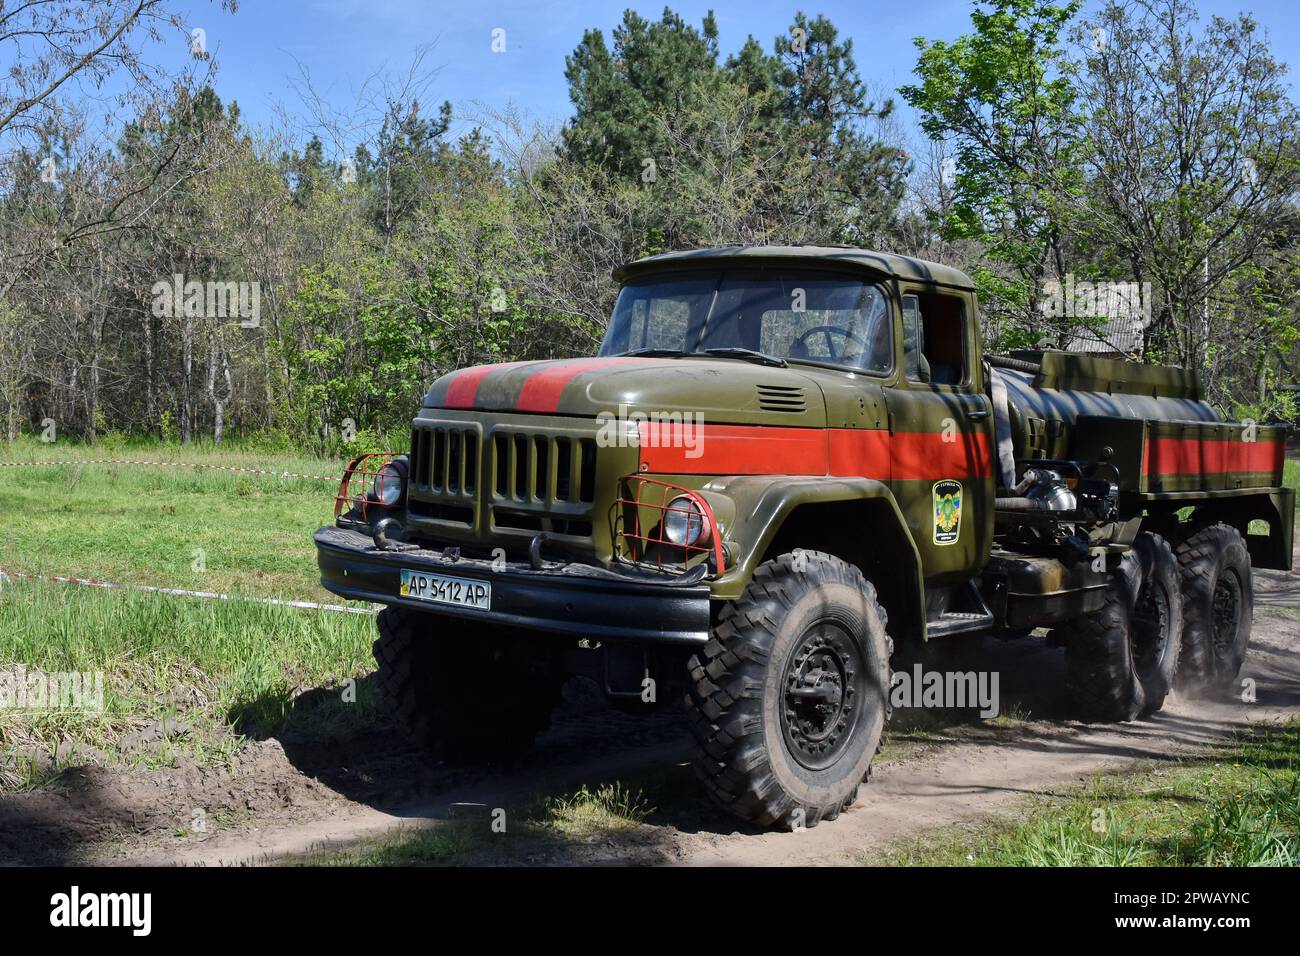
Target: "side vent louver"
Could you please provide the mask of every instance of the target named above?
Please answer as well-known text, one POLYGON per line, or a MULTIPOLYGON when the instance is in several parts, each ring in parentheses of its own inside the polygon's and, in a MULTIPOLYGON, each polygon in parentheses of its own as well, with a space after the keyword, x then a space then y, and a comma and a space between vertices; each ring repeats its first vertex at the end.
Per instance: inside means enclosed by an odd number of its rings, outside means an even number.
POLYGON ((800 386, 776 385, 758 385, 757 389, 760 409, 767 411, 803 413, 806 409, 806 401, 804 391, 800 386))

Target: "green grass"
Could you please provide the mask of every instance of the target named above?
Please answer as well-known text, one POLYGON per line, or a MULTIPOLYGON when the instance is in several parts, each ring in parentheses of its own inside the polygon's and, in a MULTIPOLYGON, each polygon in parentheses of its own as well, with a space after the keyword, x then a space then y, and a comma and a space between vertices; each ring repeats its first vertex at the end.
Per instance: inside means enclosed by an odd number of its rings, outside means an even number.
POLYGON ((584 786, 570 796, 549 798, 544 804, 543 824, 552 828, 557 834, 570 839, 582 839, 594 834, 605 835, 631 829, 643 823, 654 810, 642 790, 629 788, 616 781, 591 790, 584 786))
POLYGON ((982 866, 1197 866, 1300 865, 1300 723, 1264 726, 1197 758, 1131 772, 1101 775, 1088 785, 1057 796, 1033 798, 1011 815, 975 828, 954 828, 903 844, 871 862, 897 865, 982 866))
MULTIPOLYGON (((103 714, 0 710, 0 788, 38 784, 68 763, 109 762, 171 763, 184 756, 207 762, 220 761, 239 749, 243 735, 262 736, 284 729, 299 693, 362 676, 372 668, 373 620, 368 616, 13 580, 0 585, 0 671, 20 665, 48 672, 103 672, 106 700, 103 714), (153 726, 147 747, 123 746, 153 726)), ((332 520, 334 483, 170 466, 84 464, 0 469, 9 491, 0 500, 0 569, 233 594, 339 603, 319 586, 312 532, 332 520)), ((10 447, 0 461, 137 458, 268 469, 330 476, 342 472, 338 460, 272 456, 254 449, 164 446, 126 448, 25 442, 10 447)), ((311 709, 311 720, 329 722, 365 720, 365 686, 356 705, 311 709)))
POLYGON ((1287 487, 1300 489, 1300 460, 1294 459, 1287 459, 1284 463, 1283 483, 1287 487))
POLYGON ((294 715, 293 702, 303 691, 330 686, 334 707, 312 707, 297 719, 314 722, 313 733, 370 719, 367 688, 361 683, 356 703, 343 702, 344 681, 361 677, 373 668, 370 652, 374 624, 370 616, 312 611, 239 602, 205 600, 39 584, 8 585, 0 597, 0 670, 23 664, 29 671, 103 673, 104 707, 102 713, 0 709, 0 753, 25 755, 6 768, 0 760, 0 786, 30 786, 57 772, 65 762, 85 763, 85 755, 103 751, 105 762, 125 761, 167 766, 183 756, 209 763, 222 761, 238 750, 243 736, 261 737, 282 731, 294 715), (131 735, 154 728, 147 747, 128 748, 131 735), (76 747, 77 753, 60 754, 60 744, 76 747))
MULTIPOLYGON (((0 569, 230 593, 321 601, 312 535, 316 528, 331 521, 336 485, 329 482, 167 466, 85 464, 0 469, 8 490, 0 499, 0 569)), ((273 458, 257 453, 171 446, 125 450, 28 442, 13 448, 0 461, 84 459, 128 457, 254 468, 331 476, 343 471, 338 460, 273 458)))

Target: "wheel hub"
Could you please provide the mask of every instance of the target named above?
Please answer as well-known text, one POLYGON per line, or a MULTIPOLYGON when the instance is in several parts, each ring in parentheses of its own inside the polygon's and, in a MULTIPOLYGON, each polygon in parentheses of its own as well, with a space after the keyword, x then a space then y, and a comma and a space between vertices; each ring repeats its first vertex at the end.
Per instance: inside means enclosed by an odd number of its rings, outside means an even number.
POLYGON ((1226 574, 1217 581, 1213 595, 1213 626, 1216 651, 1223 653, 1231 649, 1235 643, 1239 624, 1240 604, 1240 592, 1236 578, 1226 574))
POLYGON ((841 628, 832 624, 822 624, 812 628, 801 637, 786 664, 783 678, 782 727, 787 747, 797 762, 810 769, 823 769, 833 764, 847 748, 858 722, 860 687, 864 672, 862 657, 856 642, 841 628))
POLYGON ((1136 667, 1143 672, 1158 666, 1167 644, 1170 613, 1169 596, 1162 587, 1150 582, 1142 590, 1133 613, 1132 623, 1133 649, 1136 667))

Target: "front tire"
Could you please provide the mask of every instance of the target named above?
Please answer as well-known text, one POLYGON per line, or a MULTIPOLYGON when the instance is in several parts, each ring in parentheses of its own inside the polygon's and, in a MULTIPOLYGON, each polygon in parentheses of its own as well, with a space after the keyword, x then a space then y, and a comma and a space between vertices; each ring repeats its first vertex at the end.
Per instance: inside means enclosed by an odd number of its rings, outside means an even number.
POLYGON ((886 632, 886 617, 873 588, 858 569, 829 554, 808 551, 782 555, 759 566, 742 596, 722 609, 713 637, 689 662, 688 711, 699 751, 694 767, 712 798, 734 815, 756 825, 795 829, 832 819, 853 802, 880 745, 888 715, 889 665, 892 643, 886 632))
POLYGON ((549 726, 552 711, 559 702, 563 679, 542 656, 529 655, 502 639, 497 632, 473 623, 452 622, 399 607, 387 607, 378 614, 379 637, 372 647, 378 667, 375 678, 378 700, 411 743, 440 757, 466 762, 511 760, 530 749, 537 735, 549 726))

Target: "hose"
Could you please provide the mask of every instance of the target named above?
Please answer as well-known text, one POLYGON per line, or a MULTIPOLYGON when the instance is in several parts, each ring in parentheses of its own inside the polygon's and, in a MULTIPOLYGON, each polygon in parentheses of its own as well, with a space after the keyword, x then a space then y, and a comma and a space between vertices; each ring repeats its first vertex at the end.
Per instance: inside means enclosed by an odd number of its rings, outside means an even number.
POLYGON ((1011 357, 991 354, 986 354, 985 358, 991 366, 1019 371, 1037 376, 1041 371, 1041 364, 1011 357))
POLYGON ((1000 497, 995 499, 995 510, 1006 511, 1043 511, 1050 510, 1050 503, 1047 499, 1018 497, 1000 497))

